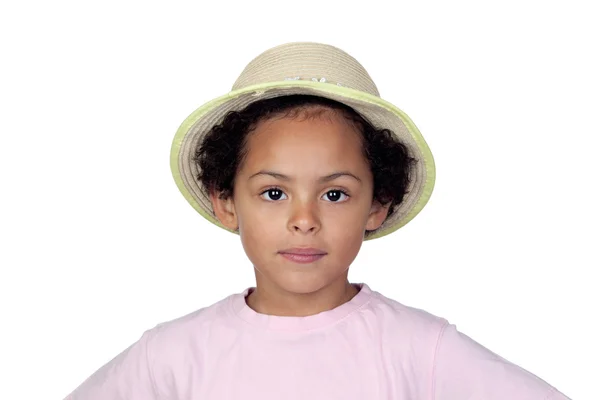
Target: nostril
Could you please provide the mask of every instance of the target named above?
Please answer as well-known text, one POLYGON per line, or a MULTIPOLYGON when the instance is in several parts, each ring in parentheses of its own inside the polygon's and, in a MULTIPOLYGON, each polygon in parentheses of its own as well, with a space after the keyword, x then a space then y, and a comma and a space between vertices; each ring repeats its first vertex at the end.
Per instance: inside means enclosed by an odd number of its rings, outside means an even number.
POLYGON ((298 226, 294 226, 294 229, 297 231, 307 232, 311 232, 315 230, 315 228, 314 226, 306 229, 304 229, 298 226))

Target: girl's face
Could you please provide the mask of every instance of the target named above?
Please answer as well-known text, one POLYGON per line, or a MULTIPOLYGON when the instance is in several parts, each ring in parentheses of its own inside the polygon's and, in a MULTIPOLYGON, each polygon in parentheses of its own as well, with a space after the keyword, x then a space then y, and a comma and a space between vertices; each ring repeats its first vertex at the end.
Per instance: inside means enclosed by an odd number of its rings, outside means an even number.
POLYGON ((248 138, 246 159, 240 167, 235 179, 233 199, 218 200, 213 196, 217 216, 228 228, 238 228, 244 250, 256 269, 257 286, 271 291, 302 294, 313 293, 335 283, 346 283, 348 271, 362 244, 365 230, 373 230, 380 226, 387 214, 388 207, 383 207, 373 201, 373 179, 368 162, 363 155, 360 133, 343 117, 331 110, 312 107, 300 113, 299 118, 275 118, 260 122, 248 138), (316 254, 299 256, 303 251, 316 254))

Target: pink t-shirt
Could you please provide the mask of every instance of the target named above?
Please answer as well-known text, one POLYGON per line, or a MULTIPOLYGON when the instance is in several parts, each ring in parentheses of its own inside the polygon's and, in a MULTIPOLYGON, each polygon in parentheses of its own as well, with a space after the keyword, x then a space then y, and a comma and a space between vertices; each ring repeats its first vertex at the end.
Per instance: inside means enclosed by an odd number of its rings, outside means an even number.
POLYGON ((364 284, 358 284, 360 291, 352 300, 332 310, 306 317, 287 317, 258 314, 246 304, 245 299, 251 288, 178 319, 160 324, 144 333, 139 340, 97 371, 65 399, 72 400, 293 400, 380 400, 554 400, 567 398, 543 380, 491 352, 457 330, 445 320, 418 309, 405 306, 374 291, 364 284))

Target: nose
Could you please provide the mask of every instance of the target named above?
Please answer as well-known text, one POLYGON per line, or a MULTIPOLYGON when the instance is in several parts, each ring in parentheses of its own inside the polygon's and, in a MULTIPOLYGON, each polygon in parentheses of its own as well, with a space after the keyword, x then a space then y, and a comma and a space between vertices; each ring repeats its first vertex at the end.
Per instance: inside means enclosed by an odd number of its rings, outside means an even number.
POLYGON ((292 233, 313 234, 319 231, 321 227, 320 219, 318 214, 317 205, 313 202, 299 202, 294 204, 291 215, 288 222, 288 228, 292 233))

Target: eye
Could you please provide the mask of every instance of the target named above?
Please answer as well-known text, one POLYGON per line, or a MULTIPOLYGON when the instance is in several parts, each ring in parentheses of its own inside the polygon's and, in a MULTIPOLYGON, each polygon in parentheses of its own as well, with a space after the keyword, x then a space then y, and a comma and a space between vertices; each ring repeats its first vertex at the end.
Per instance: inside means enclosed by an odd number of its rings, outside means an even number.
POLYGON ((261 197, 266 200, 273 201, 277 201, 282 199, 285 195, 281 189, 275 188, 271 188, 261 193, 261 197))
POLYGON ((327 200, 325 201, 334 202, 340 202, 340 199, 345 200, 349 197, 344 191, 340 190, 329 190, 323 197, 327 200))

